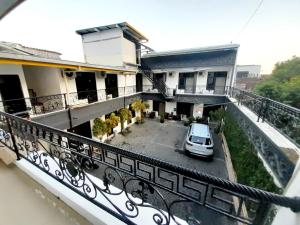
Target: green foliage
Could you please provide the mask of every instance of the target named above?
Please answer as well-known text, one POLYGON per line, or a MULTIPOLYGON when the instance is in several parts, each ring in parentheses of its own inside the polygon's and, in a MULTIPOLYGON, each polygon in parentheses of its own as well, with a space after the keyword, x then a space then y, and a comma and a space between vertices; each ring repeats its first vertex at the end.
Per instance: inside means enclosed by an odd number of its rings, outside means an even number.
POLYGON ((230 115, 227 112, 225 115, 225 123, 224 134, 226 138, 231 155, 232 162, 237 176, 238 182, 247 185, 265 190, 271 192, 280 193, 281 190, 274 184, 273 179, 266 170, 262 162, 258 157, 253 145, 249 142, 244 132, 240 129, 238 125, 230 115))
POLYGON ((143 120, 144 114, 144 110, 149 108, 150 107, 148 103, 145 103, 140 100, 136 100, 136 101, 132 103, 132 109, 134 109, 136 111, 140 111, 141 113, 141 123, 143 120))
POLYGON ((121 126, 121 127, 122 132, 124 128, 124 122, 130 120, 132 118, 132 114, 130 110, 127 108, 123 108, 119 110, 118 113, 119 118, 120 116, 121 126))
POLYGON ((107 124, 102 119, 98 118, 97 117, 94 121, 94 124, 92 130, 94 136, 99 137, 103 135, 108 132, 107 124))
MULTIPOLYGON (((146 109, 146 105, 140 100, 136 100, 136 101, 132 103, 132 109, 134 109, 136 111, 141 111, 141 112, 146 109)), ((148 103, 147 105, 149 106, 148 103)))
POLYGON ((224 109, 222 108, 220 108, 220 109, 212 111, 209 112, 209 115, 212 121, 220 121, 225 117, 225 113, 226 113, 224 109))
POLYGON ((112 133, 112 129, 118 126, 118 124, 120 121, 120 117, 116 116, 115 113, 111 113, 109 118, 106 119, 105 122, 107 126, 108 132, 110 134, 112 133))
POLYGON ((265 96, 278 101, 300 108, 300 91, 299 93, 300 87, 300 57, 293 57, 292 59, 276 64, 275 68, 272 72, 271 76, 267 79, 260 83, 255 86, 254 91, 260 95, 265 96))

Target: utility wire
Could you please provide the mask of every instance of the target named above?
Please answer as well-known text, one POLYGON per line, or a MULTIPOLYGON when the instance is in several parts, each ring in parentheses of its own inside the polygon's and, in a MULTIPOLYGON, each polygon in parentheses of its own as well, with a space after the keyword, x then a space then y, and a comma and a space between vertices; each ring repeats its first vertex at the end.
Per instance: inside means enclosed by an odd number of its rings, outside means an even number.
POLYGON ((245 30, 250 23, 251 21, 254 17, 260 8, 264 0, 261 0, 257 6, 254 11, 251 15, 247 21, 241 29, 237 34, 235 38, 239 37, 241 33, 245 30))

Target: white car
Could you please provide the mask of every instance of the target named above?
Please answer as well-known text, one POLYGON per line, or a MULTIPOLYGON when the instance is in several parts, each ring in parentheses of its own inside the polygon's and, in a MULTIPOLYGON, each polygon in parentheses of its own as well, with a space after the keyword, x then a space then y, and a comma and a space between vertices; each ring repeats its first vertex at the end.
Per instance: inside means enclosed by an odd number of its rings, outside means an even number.
POLYGON ((190 126, 185 142, 185 145, 184 145, 186 153, 198 155, 211 158, 213 157, 213 149, 214 145, 212 136, 210 132, 209 127, 208 125, 196 123, 192 123, 190 126))

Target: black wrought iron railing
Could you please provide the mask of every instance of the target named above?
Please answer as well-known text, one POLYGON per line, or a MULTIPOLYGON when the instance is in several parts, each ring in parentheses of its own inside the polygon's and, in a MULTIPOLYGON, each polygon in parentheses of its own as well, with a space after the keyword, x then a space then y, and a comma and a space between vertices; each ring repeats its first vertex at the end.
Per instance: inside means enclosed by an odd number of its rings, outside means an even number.
POLYGON ((56 111, 66 109, 70 107, 83 104, 87 104, 99 101, 103 101, 118 97, 127 96, 136 93, 136 86, 127 86, 125 87, 107 88, 105 89, 91 90, 75 92, 58 94, 53 95, 41 96, 29 98, 12 99, 10 100, 0 101, 0 110, 12 114, 20 115, 23 114, 32 114, 37 115, 56 111))
POLYGON ((23 98, 15 99, 0 101, 0 111, 4 111, 13 114, 19 113, 23 113, 27 111, 32 110, 33 114, 41 114, 55 111, 63 109, 65 109, 67 102, 66 94, 54 94, 56 95, 38 96, 39 97, 23 98))
POLYGON ((300 109, 295 108, 273 100, 268 98, 257 95, 253 93, 236 88, 231 88, 230 95, 238 100, 239 103, 245 106, 255 113, 258 117, 258 121, 266 121, 294 143, 300 147, 300 109))
POLYGON ((230 87, 228 86, 223 85, 219 85, 212 87, 208 87, 205 85, 186 85, 181 87, 179 86, 176 87, 176 93, 179 94, 195 94, 212 95, 210 94, 217 95, 226 95, 229 93, 230 87))
POLYGON ((66 186, 70 189, 127 224, 136 224, 143 220, 145 224, 182 224, 186 223, 191 224, 234 224, 238 221, 245 224, 261 224, 266 218, 271 204, 287 207, 296 212, 300 211, 300 198, 291 198, 253 188, 176 165, 158 159, 135 153, 73 134, 49 127, 5 113, 0 112, 1 143, 16 153, 19 159, 26 160, 44 172, 46 176, 50 176, 66 186))

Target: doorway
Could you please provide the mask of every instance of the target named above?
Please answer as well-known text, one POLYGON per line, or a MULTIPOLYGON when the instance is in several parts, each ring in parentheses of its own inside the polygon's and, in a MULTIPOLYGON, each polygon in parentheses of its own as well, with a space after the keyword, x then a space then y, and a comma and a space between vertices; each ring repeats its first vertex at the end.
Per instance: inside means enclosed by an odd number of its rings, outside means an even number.
POLYGON ((118 81, 117 74, 107 74, 105 80, 106 90, 106 94, 108 95, 112 95, 112 98, 118 97, 118 81))
POLYGON ((98 101, 97 93, 96 82, 95 73, 93 72, 77 72, 76 74, 76 78, 75 78, 78 95, 78 99, 88 99, 88 103, 92 103, 98 101))
POLYGON ((189 103, 177 102, 176 111, 177 115, 186 115, 186 117, 191 117, 193 114, 193 105, 194 105, 193 103, 189 103))
POLYGON ((22 89, 20 80, 18 75, 1 75, 0 78, 0 92, 3 103, 4 111, 8 113, 12 113, 23 112, 27 110, 27 109, 22 89), (17 100, 12 100, 15 99, 17 100), (11 100, 13 101, 8 101, 11 100))
POLYGON ((143 90, 143 77, 141 73, 137 73, 136 76, 136 92, 142 92, 143 90))
POLYGON ((179 80, 178 89, 183 89, 185 93, 193 93, 195 89, 195 73, 179 73, 179 80))
POLYGON ((89 138, 92 138, 91 130, 90 121, 84 123, 74 127, 67 130, 68 132, 75 133, 75 134, 89 138))
POLYGON ((227 76, 227 72, 225 71, 221 72, 208 72, 207 85, 206 89, 209 90, 214 90, 214 93, 217 94, 224 94, 226 83, 227 76))

